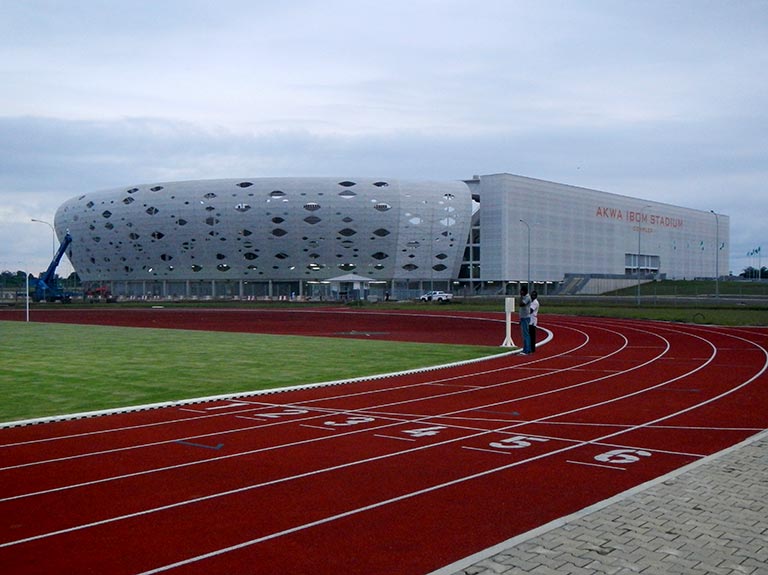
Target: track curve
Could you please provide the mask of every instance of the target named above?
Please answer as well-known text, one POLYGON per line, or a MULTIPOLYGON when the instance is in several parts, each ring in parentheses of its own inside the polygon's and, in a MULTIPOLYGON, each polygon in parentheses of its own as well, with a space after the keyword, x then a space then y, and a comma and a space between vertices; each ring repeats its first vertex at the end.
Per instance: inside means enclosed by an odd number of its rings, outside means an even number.
MULTIPOLYGON (((730 328, 546 316, 541 322, 555 337, 532 356, 506 356, 464 366, 336 386, 117 415, 0 430, 0 563, 19 573, 81 573, 90 570, 114 573, 258 573, 267 571, 329 573, 426 573, 656 478, 734 444, 768 427, 768 330, 730 328)), ((462 319, 496 342, 504 338, 498 314, 462 319)), ((421 316, 415 323, 423 333, 433 320, 421 316)), ((437 317, 431 325, 444 326, 445 318, 437 317)), ((375 318, 358 318, 362 327, 375 318)))

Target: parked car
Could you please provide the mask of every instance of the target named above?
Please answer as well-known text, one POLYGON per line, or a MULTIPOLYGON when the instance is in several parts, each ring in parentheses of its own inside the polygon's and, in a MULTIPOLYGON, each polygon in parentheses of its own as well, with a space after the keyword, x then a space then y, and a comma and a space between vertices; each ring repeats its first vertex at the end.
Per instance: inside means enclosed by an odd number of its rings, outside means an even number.
POLYGON ((419 299, 424 302, 429 302, 446 303, 451 302, 453 298, 453 294, 441 291, 430 291, 423 294, 419 299))

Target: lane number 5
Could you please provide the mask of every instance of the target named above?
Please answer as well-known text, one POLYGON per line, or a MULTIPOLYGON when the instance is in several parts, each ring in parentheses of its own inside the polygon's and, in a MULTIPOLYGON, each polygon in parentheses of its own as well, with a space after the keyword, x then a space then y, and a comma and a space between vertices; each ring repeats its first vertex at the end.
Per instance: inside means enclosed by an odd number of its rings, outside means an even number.
POLYGON ((490 447, 501 449, 517 449, 529 447, 533 444, 530 442, 547 442, 549 439, 544 438, 525 436, 515 436, 507 438, 500 441, 489 443, 490 447))

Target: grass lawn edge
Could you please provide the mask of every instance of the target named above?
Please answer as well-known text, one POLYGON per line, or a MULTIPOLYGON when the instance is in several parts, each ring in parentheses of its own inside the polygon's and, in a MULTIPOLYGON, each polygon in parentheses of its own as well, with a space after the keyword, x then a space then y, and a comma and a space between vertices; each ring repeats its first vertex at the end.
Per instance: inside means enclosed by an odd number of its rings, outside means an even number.
POLYGON ((401 371, 336 380, 259 390, 231 393, 201 397, 167 401, 149 404, 113 408, 93 411, 65 414, 5 422, 0 422, 0 429, 54 422, 149 410, 219 401, 234 400, 249 397, 274 394, 296 390, 301 390, 338 385, 343 385, 363 381, 368 381, 438 370, 465 365, 502 357, 519 354, 521 350, 517 348, 506 352, 444 364, 428 366, 401 371))

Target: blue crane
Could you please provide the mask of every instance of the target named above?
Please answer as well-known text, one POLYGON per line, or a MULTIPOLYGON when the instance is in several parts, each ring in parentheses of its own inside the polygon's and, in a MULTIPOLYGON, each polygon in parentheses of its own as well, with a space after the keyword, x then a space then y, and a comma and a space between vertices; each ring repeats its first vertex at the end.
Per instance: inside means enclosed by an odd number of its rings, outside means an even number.
POLYGON ((37 302, 42 301, 62 301, 67 302, 71 300, 71 294, 67 293, 60 287, 55 273, 58 266, 67 249, 72 242, 72 238, 68 230, 47 270, 36 279, 32 299, 37 302))

